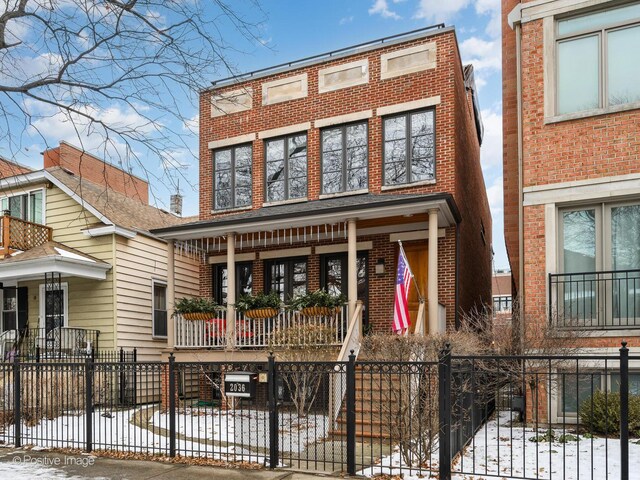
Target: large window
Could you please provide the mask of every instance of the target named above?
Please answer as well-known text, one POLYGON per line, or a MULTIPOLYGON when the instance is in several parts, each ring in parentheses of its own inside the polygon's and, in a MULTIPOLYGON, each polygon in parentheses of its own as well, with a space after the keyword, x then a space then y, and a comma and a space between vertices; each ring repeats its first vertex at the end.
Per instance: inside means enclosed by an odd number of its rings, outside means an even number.
POLYGON ((295 297, 306 293, 307 289, 307 262, 306 258, 293 258, 289 259, 280 259, 265 262, 265 287, 268 292, 277 291, 284 303, 295 297))
POLYGON ((153 316, 152 333, 154 337, 167 337, 167 288, 165 284, 153 282, 153 316))
POLYGON ((368 188, 368 131, 367 122, 332 127, 322 130, 322 194, 329 194, 362 190, 368 188))
POLYGON ((384 185, 391 186, 435 179, 435 143, 434 110, 415 112, 384 118, 384 185))
POLYGON ((225 209, 250 206, 252 199, 252 148, 250 144, 232 147, 214 151, 213 155, 214 195, 214 209, 225 209))
POLYGON ((494 313, 503 313, 505 312, 510 313, 512 309, 512 299, 511 295, 501 295, 497 296, 493 296, 493 309, 494 313))
MULTIPOLYGON (((589 399, 597 391, 606 391, 614 393, 619 393, 620 389, 620 375, 618 372, 590 371, 582 372, 568 371, 559 371, 557 375, 557 380, 560 394, 558 397, 558 411, 560 415, 575 416, 578 412, 581 404, 589 399)), ((629 379, 629 394, 637 396, 640 395, 640 373, 636 372, 630 372, 628 377, 629 379)))
POLYGON ((0 201, 0 209, 3 211, 8 211, 11 216, 36 223, 43 224, 43 190, 36 190, 28 193, 2 198, 0 201))
POLYGON ((640 3, 636 3, 557 20, 557 114, 563 114, 609 107, 631 103, 640 102, 640 62, 635 60, 640 47, 640 3))
MULTIPOLYGON (((214 299, 218 305, 227 305, 228 279, 226 264, 214 265, 213 274, 213 287, 214 299)), ((236 274, 236 285, 235 290, 237 298, 244 294, 252 294, 252 277, 253 273, 252 262, 240 262, 235 264, 236 274)))
POLYGON ((560 294, 564 304, 560 306, 566 316, 569 312, 576 320, 592 319, 605 315, 604 321, 608 324, 617 325, 626 325, 628 318, 635 318, 640 311, 640 217, 640 203, 627 203, 625 204, 605 204, 565 209, 560 211, 560 268, 562 273, 576 274, 572 280, 564 283, 560 294))
POLYGON ((307 134, 298 134, 272 140, 266 141, 266 198, 267 202, 281 201, 291 199, 305 198, 307 194, 307 134))

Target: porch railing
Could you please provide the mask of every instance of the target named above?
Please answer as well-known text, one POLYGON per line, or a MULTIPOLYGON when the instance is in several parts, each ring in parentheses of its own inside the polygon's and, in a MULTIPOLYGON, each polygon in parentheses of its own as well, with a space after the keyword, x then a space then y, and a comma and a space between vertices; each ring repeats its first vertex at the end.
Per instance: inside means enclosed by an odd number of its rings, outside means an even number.
MULTIPOLYGON (((346 306, 333 315, 306 316, 299 312, 282 309, 277 316, 264 319, 246 318, 241 312, 236 312, 234 344, 236 348, 248 348, 265 349, 271 346, 283 346, 286 342, 286 336, 278 335, 278 339, 282 345, 274 344, 273 332, 284 330, 295 325, 320 325, 332 328, 334 332, 333 338, 328 342, 327 346, 337 346, 342 345, 347 329, 346 318, 346 306)), ((176 348, 195 348, 208 349, 225 348, 227 344, 227 332, 225 315, 223 312, 216 317, 206 320, 188 320, 180 315, 176 315, 174 321, 176 348)))
POLYGON ((640 269, 630 270, 604 271, 554 274, 549 274, 548 284, 549 304, 549 318, 551 323, 560 328, 599 329, 633 329, 640 328, 640 269))
POLYGON ((53 329, 37 328, 30 328, 19 331, 15 330, 2 333, 8 341, 3 344, 4 356, 11 355, 17 355, 24 359, 56 359, 87 356, 93 351, 99 351, 99 330, 70 327, 58 327, 53 329))
POLYGON ((7 215, 0 216, 0 251, 4 254, 12 253, 14 251, 25 251, 43 244, 52 239, 52 228, 47 226, 31 222, 7 215))

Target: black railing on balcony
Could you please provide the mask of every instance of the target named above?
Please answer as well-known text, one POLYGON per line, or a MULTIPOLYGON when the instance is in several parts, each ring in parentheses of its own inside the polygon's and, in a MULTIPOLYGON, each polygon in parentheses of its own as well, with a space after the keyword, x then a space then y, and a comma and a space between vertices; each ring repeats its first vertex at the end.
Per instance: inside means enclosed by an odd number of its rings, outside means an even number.
POLYGON ((99 351, 99 330, 68 327, 60 327, 51 329, 40 328, 26 329, 18 333, 17 352, 21 358, 32 359, 60 359, 79 358, 90 356, 92 351, 99 351))
POLYGON ((623 329, 640 328, 640 269, 627 270, 549 274, 548 288, 549 296, 549 321, 559 328, 601 329, 623 329))

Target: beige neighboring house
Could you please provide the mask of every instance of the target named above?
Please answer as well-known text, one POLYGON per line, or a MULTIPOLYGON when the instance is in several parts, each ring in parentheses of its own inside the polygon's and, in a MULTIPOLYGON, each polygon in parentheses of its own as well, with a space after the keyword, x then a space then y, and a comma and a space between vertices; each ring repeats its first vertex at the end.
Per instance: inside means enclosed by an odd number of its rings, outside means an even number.
MULTIPOLYGON (((65 142, 44 153, 44 168, 0 178, 0 280, 1 284, 0 353, 4 360, 18 344, 21 354, 33 357, 37 346, 42 356, 66 356, 82 354, 91 348, 100 350, 137 349, 139 360, 156 360, 167 346, 167 271, 169 260, 167 242, 150 233, 149 229, 173 226, 190 220, 148 205, 148 183, 65 142)), ((182 255, 175 257, 175 296, 198 294, 198 261, 182 255)))

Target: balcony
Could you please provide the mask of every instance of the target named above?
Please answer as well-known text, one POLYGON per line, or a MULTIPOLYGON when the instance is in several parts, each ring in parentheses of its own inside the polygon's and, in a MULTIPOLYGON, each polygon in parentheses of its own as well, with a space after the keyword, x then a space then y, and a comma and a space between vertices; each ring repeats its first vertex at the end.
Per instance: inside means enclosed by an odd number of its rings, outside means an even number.
POLYGON ((329 327, 335 332, 335 336, 321 346, 341 346, 344 340, 347 328, 346 306, 334 315, 304 316, 300 312, 283 309, 274 317, 262 319, 252 318, 246 318, 242 313, 236 312, 235 337, 230 339, 227 333, 226 319, 223 312, 218 317, 205 320, 189 320, 177 314, 174 320, 175 348, 204 349, 222 349, 234 347, 240 349, 264 349, 294 344, 317 345, 313 343, 305 343, 306 339, 292 338, 288 343, 285 335, 279 335, 274 343, 273 331, 285 331, 292 326, 309 325, 320 325, 329 327))
POLYGON ((19 218, 7 215, 3 215, 0 219, 0 255, 5 256, 17 251, 25 251, 43 244, 52 239, 52 228, 47 226, 23 220, 19 218))
POLYGON ((549 318, 552 323, 559 328, 568 329, 573 328, 589 330, 605 330, 636 329, 640 328, 640 269, 626 270, 572 273, 556 274, 549 274, 548 292, 549 296, 549 318))

